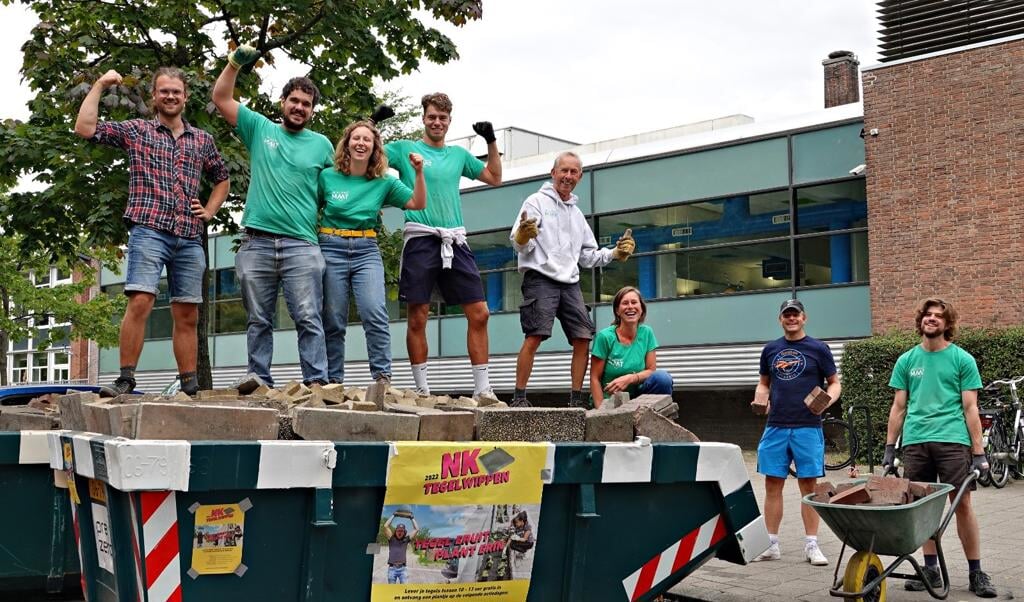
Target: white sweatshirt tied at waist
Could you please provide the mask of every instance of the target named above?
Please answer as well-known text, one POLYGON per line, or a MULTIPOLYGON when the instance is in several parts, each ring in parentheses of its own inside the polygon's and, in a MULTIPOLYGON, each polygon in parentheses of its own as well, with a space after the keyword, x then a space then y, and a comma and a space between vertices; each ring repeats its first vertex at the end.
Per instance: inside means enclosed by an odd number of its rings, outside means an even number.
POLYGON ((453 244, 467 245, 466 231, 465 227, 449 228, 435 227, 415 222, 405 222, 403 234, 403 245, 407 243, 410 239, 425 236, 435 236, 440 238, 442 242, 440 251, 442 263, 442 269, 451 269, 454 253, 453 244))

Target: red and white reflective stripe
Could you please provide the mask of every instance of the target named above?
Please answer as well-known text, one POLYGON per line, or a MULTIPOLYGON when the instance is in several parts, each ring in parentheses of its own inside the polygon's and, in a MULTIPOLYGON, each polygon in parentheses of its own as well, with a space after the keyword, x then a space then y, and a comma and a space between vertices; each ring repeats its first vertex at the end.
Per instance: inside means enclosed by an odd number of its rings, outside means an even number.
POLYGON ((73 528, 80 565, 80 578, 83 597, 88 602, 88 596, 85 578, 85 572, 83 564, 83 559, 80 535, 77 505, 71 500, 69 494, 69 503, 71 507, 71 511, 73 520, 73 528))
POLYGON ((143 574, 137 576, 145 586, 145 600, 149 602, 178 602, 182 601, 176 500, 174 491, 142 492, 138 494, 140 518, 142 524, 143 574))
POLYGON ((135 569, 134 573, 136 584, 136 598, 137 602, 144 602, 144 589, 142 583, 142 559, 140 551, 140 541, 138 526, 139 515, 138 512, 138 503, 137 499, 139 494, 135 493, 128 494, 130 507, 132 534, 132 547, 135 569))
POLYGON ((694 558, 719 542, 727 532, 723 515, 717 515, 686 535, 660 554, 651 559, 640 569, 622 581, 630 601, 635 601, 671 575, 681 569, 694 558))

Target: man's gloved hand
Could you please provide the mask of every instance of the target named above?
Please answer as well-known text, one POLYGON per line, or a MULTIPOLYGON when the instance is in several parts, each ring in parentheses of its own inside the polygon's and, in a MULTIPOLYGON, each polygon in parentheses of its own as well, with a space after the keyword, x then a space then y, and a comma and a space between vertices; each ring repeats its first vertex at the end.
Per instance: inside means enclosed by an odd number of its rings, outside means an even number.
POLYGON ((473 130, 479 135, 484 138, 485 142, 488 144, 495 142, 496 138, 491 122, 487 121, 481 121, 473 124, 472 125, 473 130))
POLYGON ((972 469, 979 471, 979 478, 981 478, 988 474, 990 467, 989 463, 985 454, 981 453, 982 454, 974 454, 972 460, 972 469))
POLYGON ((635 242, 632 237, 631 229, 627 228, 617 242, 612 254, 614 259, 621 261, 626 261, 633 253, 635 249, 635 242))
POLYGON ((520 221, 515 234, 515 241, 520 245, 524 245, 539 235, 539 231, 536 218, 527 219, 527 212, 523 211, 520 217, 520 221))
POLYGON ((883 475, 894 465, 895 459, 895 444, 886 444, 884 454, 883 453, 882 465, 883 475))
POLYGON ((244 44, 239 46, 233 51, 228 54, 228 62, 237 69, 240 69, 244 66, 256 61, 259 56, 259 52, 255 47, 244 44))
POLYGON ((395 115, 393 108, 383 103, 376 108, 369 118, 375 125, 395 115))

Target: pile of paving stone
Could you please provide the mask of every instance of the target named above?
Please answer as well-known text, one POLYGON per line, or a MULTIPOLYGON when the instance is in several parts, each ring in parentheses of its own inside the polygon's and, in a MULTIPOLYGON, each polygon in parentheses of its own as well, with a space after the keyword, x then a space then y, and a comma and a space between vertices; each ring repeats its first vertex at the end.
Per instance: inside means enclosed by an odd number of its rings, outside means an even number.
POLYGON ((925 497, 934 492, 934 488, 927 483, 912 481, 906 478, 886 477, 872 475, 862 482, 848 482, 834 486, 829 482, 822 482, 815 487, 813 501, 822 503, 867 506, 892 506, 909 504, 925 497))
POLYGON ((0 415, 0 430, 42 430, 60 428, 138 439, 243 440, 292 439, 346 441, 597 441, 632 441, 641 434, 655 441, 698 441, 693 434, 675 422, 679 408, 668 395, 645 395, 631 401, 625 393, 607 400, 600 409, 587 411, 581 408, 510 408, 503 402, 442 395, 422 395, 386 384, 373 384, 365 388, 336 384, 307 386, 295 381, 274 389, 252 376, 239 380, 232 388, 200 391, 193 397, 180 392, 174 395, 130 394, 107 399, 89 391, 35 399, 29 405, 5 409, 0 415))

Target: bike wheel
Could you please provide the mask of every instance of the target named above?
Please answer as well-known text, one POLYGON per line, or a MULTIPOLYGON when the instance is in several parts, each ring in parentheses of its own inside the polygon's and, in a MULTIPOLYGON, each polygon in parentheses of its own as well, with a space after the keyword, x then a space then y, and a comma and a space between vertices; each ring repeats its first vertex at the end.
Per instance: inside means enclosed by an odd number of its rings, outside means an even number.
POLYGON ((989 472, 989 479, 994 487, 999 488, 1004 487, 1008 480, 1009 476, 1009 467, 1005 459, 995 458, 996 454, 1004 454, 1010 452, 1002 426, 999 424, 994 424, 989 435, 989 444, 985 451, 990 463, 989 472))
POLYGON ((838 470, 852 465, 858 449, 858 441, 852 428, 847 422, 836 419, 826 419, 823 423, 823 431, 825 443, 825 470, 838 470))

